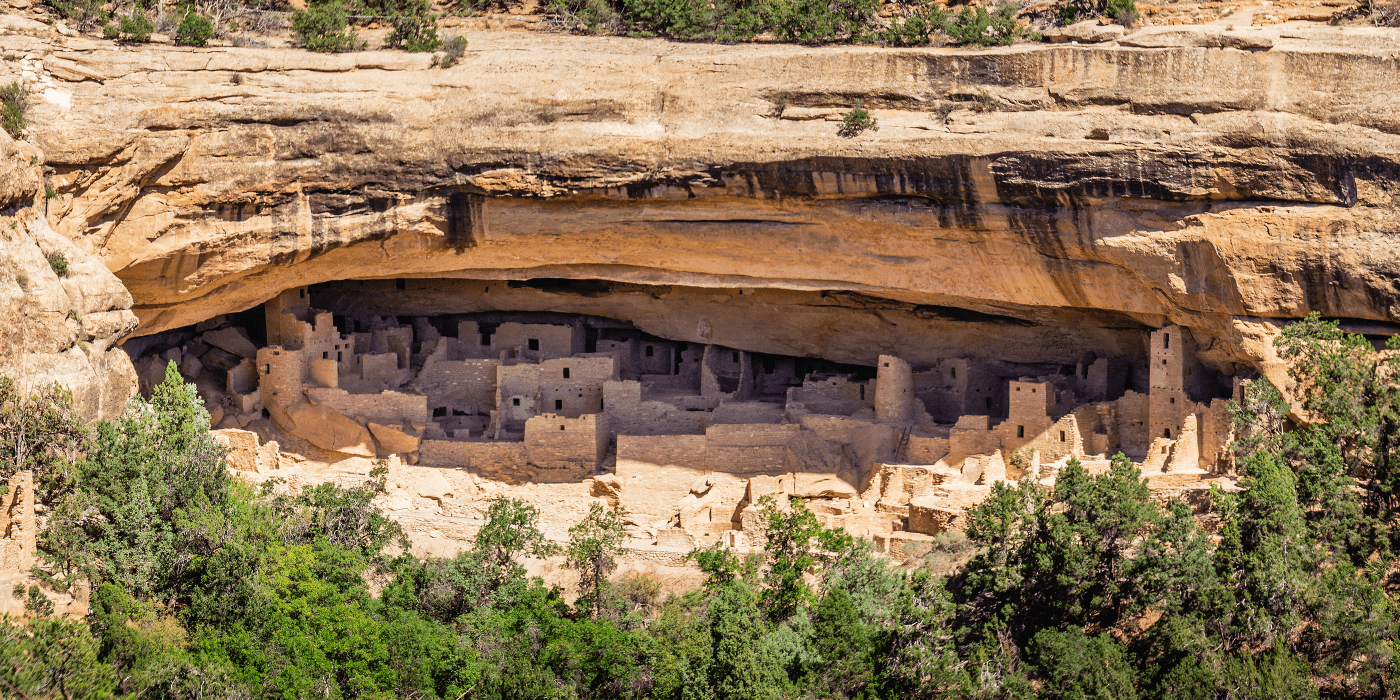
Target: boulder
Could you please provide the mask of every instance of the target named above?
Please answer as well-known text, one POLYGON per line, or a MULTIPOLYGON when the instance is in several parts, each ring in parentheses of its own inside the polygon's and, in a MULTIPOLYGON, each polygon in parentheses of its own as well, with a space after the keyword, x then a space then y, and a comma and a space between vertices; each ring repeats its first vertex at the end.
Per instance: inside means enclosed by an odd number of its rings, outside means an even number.
POLYGON ((611 507, 615 508, 620 505, 624 482, 614 474, 604 474, 593 478, 590 492, 591 496, 605 498, 611 507))
POLYGON ((1204 26, 1178 25, 1176 26, 1148 27, 1122 37, 1119 41, 1119 45, 1143 48, 1220 47, 1225 45, 1224 33, 1221 28, 1204 26))
POLYGON ((1276 35, 1264 31, 1252 29, 1243 29, 1239 30, 1224 31, 1223 38, 1227 46, 1244 50, 1267 50, 1273 48, 1277 39, 1276 35))
POLYGON ((259 440, 257 434, 250 431, 235 429, 221 429, 212 431, 211 435, 215 441, 229 449, 226 459, 228 468, 236 471, 253 472, 259 472, 259 440))
POLYGON ((1087 20, 1063 27, 1053 28, 1043 33, 1044 38, 1055 43, 1067 43, 1073 41, 1084 43, 1097 43, 1115 41, 1123 37, 1125 29, 1119 25, 1101 25, 1098 20, 1087 20))
POLYGON ((818 477, 814 478, 807 475, 798 474, 797 477, 796 496, 807 498, 854 498, 858 495, 856 489, 846 482, 838 478, 830 477, 818 477))
POLYGON ((455 490, 440 469, 429 469, 424 473, 418 476, 413 480, 412 491, 421 497, 436 501, 441 505, 442 501, 455 496, 455 490))
POLYGON ((419 450, 420 438, 405 431, 401 425, 384 425, 369 421, 368 426, 383 452, 389 453, 406 454, 419 450))
POLYGON ((180 361, 178 368, 181 375, 186 379, 192 381, 198 378, 203 369, 203 365, 197 357, 193 355, 184 355, 180 361))
POLYGON ((228 327, 222 329, 205 332, 200 338, 207 344, 243 358, 252 359, 256 357, 257 348, 238 327, 228 327))
POLYGON ((367 429, 325 405, 304 403, 290 406, 285 410, 295 426, 291 433, 325 450, 373 458, 376 454, 372 436, 367 429))

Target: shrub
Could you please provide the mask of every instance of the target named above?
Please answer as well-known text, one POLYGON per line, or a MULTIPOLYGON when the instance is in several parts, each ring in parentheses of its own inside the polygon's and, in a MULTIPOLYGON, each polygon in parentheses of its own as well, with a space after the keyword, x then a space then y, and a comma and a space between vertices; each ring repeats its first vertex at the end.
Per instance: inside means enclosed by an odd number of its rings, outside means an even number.
POLYGON ((920 5, 902 21, 894 23, 884 32, 881 38, 892 45, 903 46, 929 45, 935 42, 935 37, 948 31, 948 27, 951 16, 943 7, 934 2, 928 2, 920 5))
POLYGON ((16 81, 7 86, 0 86, 0 128, 2 128, 13 137, 18 137, 26 127, 25 116, 25 99, 28 92, 20 82, 16 81))
POLYGON ((998 110, 1000 103, 998 99, 985 90, 976 96, 976 103, 975 110, 979 112, 994 112, 998 110))
POLYGON ((622 6, 633 29, 642 34, 654 33, 679 39, 714 39, 719 32, 717 26, 733 8, 723 4, 712 6, 708 3, 697 0, 623 0, 622 6))
POLYGON ((843 137, 852 138, 866 131, 878 131, 878 122, 861 104, 857 104, 853 109, 842 117, 842 126, 838 133, 843 137))
POLYGON ((54 273, 60 277, 66 277, 69 271, 69 264, 64 255, 60 252, 55 251, 47 256, 47 262, 54 273))
POLYGON ((430 12, 431 6, 427 0, 411 0, 400 11, 396 11, 390 16, 389 23, 393 29, 386 39, 386 45, 392 48, 397 48, 412 52, 428 52, 437 50, 442 44, 436 33, 436 17, 430 12))
POLYGON ((846 38, 855 41, 861 40, 863 27, 874 20, 878 7, 876 0, 770 0, 766 6, 771 14, 773 32, 780 37, 796 42, 807 43, 830 41, 846 38))
POLYGON ((356 46, 356 38, 353 29, 349 28, 344 5, 339 1, 317 3, 306 10, 298 10, 293 13, 292 26, 294 33, 307 49, 317 52, 343 52, 353 50, 356 46))
POLYGON ((29 280, 26 274, 20 274, 16 275, 15 280, 18 286, 23 290, 27 291, 29 280))
POLYGON ((550 0, 547 9, 553 20, 569 28, 592 34, 615 33, 623 29, 623 18, 607 0, 550 0))
POLYGON ((460 36, 455 36, 444 42, 444 55, 441 61, 441 67, 445 69, 454 65, 464 56, 468 43, 467 38, 460 36))
POLYGON ((1059 21, 1062 26, 1067 26, 1074 23, 1078 16, 1078 7, 1073 3, 1068 3, 1061 7, 1059 13, 1059 21))
POLYGON ((114 25, 109 24, 103 26, 102 31, 103 37, 110 40, 115 40, 119 39, 120 33, 118 28, 114 25))
POLYGON ((103 0, 46 0, 46 4, 52 8, 70 24, 82 31, 89 31, 104 23, 109 19, 109 14, 103 9, 103 0))
POLYGON ((156 30, 153 22, 138 10, 133 10, 132 14, 122 18, 118 29, 120 40, 135 43, 147 43, 150 39, 150 34, 156 30))
POLYGON ((1371 0, 1370 7, 1370 17, 1373 24, 1384 27, 1400 27, 1400 1, 1394 0, 1388 3, 1381 3, 1376 0, 1371 0))
POLYGON ((210 20, 190 10, 185 15, 177 27, 176 40, 178 44, 193 46, 204 46, 214 34, 214 27, 210 20))
POLYGON ((1136 7, 1135 0, 1107 0, 1105 7, 1105 14, 1113 18, 1116 22, 1125 27, 1131 27, 1140 16, 1136 7))
POLYGON ((45 200, 52 200, 58 196, 52 185, 45 183, 45 200))
POLYGON ((26 587, 22 585, 14 591, 18 598, 23 590, 25 597, 24 602, 25 610, 37 617, 47 617, 53 615, 55 609, 53 604, 43 592, 39 586, 26 587))
POLYGON ((1013 3, 1002 4, 994 13, 988 13, 985 8, 979 7, 974 10, 966 6, 950 24, 947 31, 949 35, 957 44, 967 46, 987 46, 1012 44, 1021 32, 1016 16, 1017 8, 1013 3))

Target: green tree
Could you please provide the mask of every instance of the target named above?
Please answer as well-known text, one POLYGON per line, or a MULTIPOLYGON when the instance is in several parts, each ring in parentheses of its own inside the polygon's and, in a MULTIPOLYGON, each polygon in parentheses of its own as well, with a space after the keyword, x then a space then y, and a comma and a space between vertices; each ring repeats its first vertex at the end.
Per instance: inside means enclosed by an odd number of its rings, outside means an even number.
POLYGON ((809 693, 819 697, 859 697, 872 682, 874 675, 873 632, 866 624, 850 594, 841 588, 835 588, 824 594, 812 611, 810 645, 817 658, 811 666, 805 684, 809 693))
POLYGON ((294 11, 292 18, 292 29, 298 40, 308 49, 315 52, 345 52, 354 50, 357 45, 356 33, 349 27, 345 5, 339 0, 324 0, 312 3, 308 9, 294 11))
POLYGON ((567 548, 567 564, 580 572, 580 605, 596 619, 605 605, 609 587, 608 577, 615 568, 615 559, 627 537, 622 525, 621 516, 616 510, 606 509, 595 501, 590 504, 590 510, 583 520, 569 530, 570 539, 567 548))
POLYGON ((177 27, 176 38, 177 43, 192 46, 204 46, 214 34, 214 28, 212 22, 207 18, 195 12, 193 8, 189 8, 177 27))
POLYGON ((557 546, 547 540, 538 527, 539 512, 537 508, 520 500, 497 497, 490 502, 485 517, 486 521, 475 538, 475 549, 486 577, 489 589, 494 590, 511 580, 523 578, 524 569, 517 560, 523 556, 547 557, 557 553, 557 546))
POLYGON ((879 663, 877 681, 882 697, 896 697, 928 700, 960 697, 971 685, 955 646, 956 606, 943 581, 933 576, 925 569, 911 574, 900 590, 896 618, 881 629, 875 641, 876 657, 879 663))
MULTIPOLYGON (((1275 342, 1280 357, 1289 362, 1289 373, 1298 386, 1293 391, 1310 418, 1296 433, 1296 455, 1291 455, 1298 469, 1298 492, 1304 503, 1317 503, 1348 486, 1350 476, 1365 480, 1368 512, 1376 514, 1393 512, 1400 504, 1400 387, 1393 353, 1379 353, 1362 335, 1342 332, 1335 321, 1323 321, 1315 312, 1303 320, 1286 326, 1275 342)), ((1400 349, 1399 335, 1388 341, 1390 349, 1400 349)))
POLYGON ((45 501, 60 497, 72 491, 75 486, 74 465, 80 455, 89 449, 92 435, 73 406, 72 393, 57 382, 25 393, 10 377, 0 377, 0 478, 7 479, 19 471, 33 471, 38 498, 45 501))
POLYGON ((759 503, 764 522, 767 565, 762 577, 761 607, 769 620, 775 622, 788 619, 799 609, 815 602, 815 596, 805 578, 833 554, 848 551, 852 546, 852 538, 841 530, 823 528, 814 515, 801 500, 792 499, 786 511, 770 496, 764 496, 759 503))
POLYGON ((405 5, 391 14, 388 21, 392 29, 385 42, 388 47, 401 49, 411 52, 430 52, 442 47, 442 42, 438 37, 436 29, 436 17, 431 12, 431 4, 426 0, 409 0, 405 5))
POLYGON ((1133 700, 1137 697, 1136 676, 1123 645, 1106 634, 1087 635, 1080 628, 1071 626, 1063 630, 1046 629, 1036 633, 1029 646, 1029 660, 1045 680, 1040 696, 1046 700, 1088 700, 1092 698, 1112 698, 1116 700, 1133 700))
POLYGON ((1236 602, 1227 613, 1233 631, 1232 648, 1248 643, 1272 647, 1278 638, 1286 643, 1300 621, 1300 610, 1309 585, 1304 567, 1316 563, 1298 503, 1293 472, 1276 455, 1260 451, 1251 456, 1245 466, 1244 490, 1235 498, 1220 496, 1222 515, 1221 539, 1217 552, 1217 568, 1234 593, 1236 602))
POLYGON ((37 699, 112 698, 117 683, 112 669, 97 659, 98 643, 84 623, 60 618, 37 618, 21 624, 9 617, 0 617, 0 696, 37 699))
POLYGON ((138 8, 134 8, 130 14, 122 17, 118 27, 119 38, 123 41, 135 43, 146 43, 150 41, 150 36, 155 30, 155 24, 138 8))
POLYGON ((98 423, 96 443, 78 469, 83 483, 94 495, 98 516, 87 527, 100 576, 144 596, 176 584, 184 567, 190 565, 196 534, 183 532, 180 524, 221 508, 228 496, 230 480, 224 465, 225 449, 210 437, 208 415, 193 385, 185 384, 173 362, 168 365, 165 381, 155 387, 150 402, 135 396, 119 419, 98 423))

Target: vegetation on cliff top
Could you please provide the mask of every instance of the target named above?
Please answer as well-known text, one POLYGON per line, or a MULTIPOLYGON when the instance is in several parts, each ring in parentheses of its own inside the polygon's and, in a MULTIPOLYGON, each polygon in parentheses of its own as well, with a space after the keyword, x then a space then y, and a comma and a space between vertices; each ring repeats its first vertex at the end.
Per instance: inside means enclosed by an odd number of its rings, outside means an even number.
POLYGON ((1276 343, 1290 367, 1304 421, 1265 380, 1253 382, 1234 411, 1243 490, 1213 493, 1204 514, 1182 502, 1153 502, 1137 468, 1120 455, 1103 475, 1069 462, 1051 489, 1031 481, 995 485, 989 498, 967 514, 971 559, 951 576, 892 568, 864 542, 823 526, 801 503, 763 502, 768 548, 744 558, 717 545, 691 553, 708 578, 703 589, 661 601, 655 581, 609 577, 622 539, 618 515, 598 505, 570 534, 567 559, 585 575, 576 605, 525 572, 521 557, 559 552, 539 531, 533 507, 504 499, 493 502, 472 549, 450 560, 402 555, 403 533, 369 503, 385 487, 381 469, 356 488, 325 484, 294 495, 275 480, 255 490, 228 475, 197 396, 172 368, 149 402, 137 398, 120 418, 89 429, 74 417, 67 393, 54 387, 26 397, 8 380, 0 381, 0 476, 32 469, 46 510, 40 573, 52 589, 92 581, 92 613, 82 622, 54 618, 38 604, 28 620, 0 620, 0 694, 18 697, 537 698, 1241 698, 1392 697, 1396 689, 1395 518, 1400 501, 1400 392, 1394 355, 1314 317, 1288 327, 1276 343))
MULTIPOLYGON (((551 28, 585 33, 664 37, 688 41, 740 42, 764 36, 781 41, 811 44, 868 43, 897 46, 952 45, 976 47, 1006 45, 1022 39, 1039 40, 1039 35, 1022 24, 1020 5, 1009 2, 979 7, 965 6, 955 13, 936 0, 835 0, 549 0, 541 7, 551 28)), ((177 43, 199 47, 215 36, 234 38, 242 29, 263 32, 289 28, 301 45, 313 51, 334 52, 367 48, 356 40, 353 26, 377 23, 391 28, 384 47, 427 53, 441 48, 434 5, 426 0, 312 0, 306 7, 294 8, 283 0, 233 0, 185 3, 171 8, 148 2, 101 3, 96 0, 44 0, 47 7, 82 31, 99 31, 107 38, 133 43, 147 42, 156 31, 175 36, 177 43)), ((1033 16, 1057 17, 1064 22, 1102 15, 1128 25, 1138 16, 1134 0, 1094 0, 1086 2, 1066 1, 1054 9, 1033 16)), ((441 7, 446 14, 468 15, 509 9, 502 0, 456 0, 441 7)))

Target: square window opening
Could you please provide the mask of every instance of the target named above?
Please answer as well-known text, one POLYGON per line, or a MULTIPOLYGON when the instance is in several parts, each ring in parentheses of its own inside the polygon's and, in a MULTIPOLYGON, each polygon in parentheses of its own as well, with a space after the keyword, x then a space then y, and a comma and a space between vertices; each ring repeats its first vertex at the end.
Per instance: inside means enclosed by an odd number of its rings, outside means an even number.
POLYGON ((513 406, 520 406, 522 401, 518 398, 513 398, 512 401, 513 406))
POLYGON ((540 346, 539 339, 533 338, 527 339, 527 346, 529 350, 534 351, 538 351, 540 346))
POLYGON ((1059 434, 1059 441, 1063 443, 1064 442, 1066 442, 1066 435, 1065 431, 1060 431, 1059 434))
POLYGON ((564 379, 569 379, 570 377, 570 369, 566 367, 567 368, 563 368, 562 375, 564 379))
POLYGON ((563 401, 560 399, 556 399, 554 403, 555 410, 562 410, 563 406, 563 401))
POLYGON ((1017 426, 1017 438, 1024 438, 1025 426, 1017 426))
POLYGON ((645 346, 645 357, 654 357, 654 350, 653 346, 645 346))

